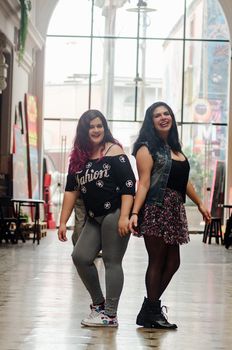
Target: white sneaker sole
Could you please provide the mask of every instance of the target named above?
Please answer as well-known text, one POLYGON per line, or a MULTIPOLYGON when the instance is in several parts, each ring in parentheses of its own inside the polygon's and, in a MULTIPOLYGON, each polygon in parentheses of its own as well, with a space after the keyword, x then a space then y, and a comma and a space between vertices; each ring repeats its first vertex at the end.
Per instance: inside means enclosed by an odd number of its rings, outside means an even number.
POLYGON ((102 324, 90 323, 86 321, 81 321, 81 325, 91 327, 116 327, 114 328, 118 327, 118 324, 102 324))

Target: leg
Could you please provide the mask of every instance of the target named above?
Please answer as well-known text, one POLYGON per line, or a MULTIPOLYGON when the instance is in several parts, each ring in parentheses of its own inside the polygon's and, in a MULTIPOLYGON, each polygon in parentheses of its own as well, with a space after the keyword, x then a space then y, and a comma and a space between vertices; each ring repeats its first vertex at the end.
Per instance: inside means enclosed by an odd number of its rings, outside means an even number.
POLYGON ((146 288, 147 292, 147 296, 150 301, 154 301, 159 300, 160 294, 162 275, 163 270, 164 270, 167 253, 167 246, 164 242, 162 238, 153 236, 144 236, 145 245, 148 253, 148 265, 145 277, 146 288))
POLYGON ((96 305, 103 303, 104 299, 102 291, 100 285, 98 273, 95 265, 94 260, 98 253, 101 248, 101 244, 100 225, 96 221, 91 219, 87 219, 82 234, 79 238, 74 248, 72 255, 73 261, 75 265, 79 275, 91 296, 93 304, 96 305))
POLYGON ((141 309, 137 317, 136 323, 141 326, 148 327, 168 329, 175 329, 177 328, 176 324, 169 323, 162 311, 160 297, 166 288, 175 272, 179 266, 179 245, 172 246, 165 243, 162 238, 151 236, 144 236, 145 243, 149 258, 149 262, 146 274, 146 285, 148 298, 145 298, 141 309))
POLYGON ((106 300, 105 305, 105 313, 110 316, 116 316, 117 312, 118 304, 120 296, 122 291, 124 280, 124 276, 122 266, 122 260, 126 251, 130 235, 122 237, 121 238, 118 232, 118 222, 120 211, 118 210, 115 212, 110 214, 105 217, 102 223, 101 229, 102 239, 102 256, 105 267, 106 300))
POLYGON ((179 245, 168 245, 168 249, 166 261, 162 275, 160 286, 160 292, 159 299, 163 293, 166 289, 173 276, 178 269, 180 265, 180 258, 179 245))
POLYGON ((148 236, 144 236, 145 243, 146 249, 148 253, 149 261, 147 270, 146 275, 146 286, 148 299, 151 301, 159 300, 160 297, 168 285, 178 268, 180 263, 179 250, 179 245, 167 245, 161 237, 148 236))
POLYGON ((86 218, 86 212, 84 204, 82 199, 80 198, 78 198, 75 205, 74 209, 75 217, 74 230, 72 236, 72 242, 75 247, 75 245, 76 243, 84 226, 86 218))

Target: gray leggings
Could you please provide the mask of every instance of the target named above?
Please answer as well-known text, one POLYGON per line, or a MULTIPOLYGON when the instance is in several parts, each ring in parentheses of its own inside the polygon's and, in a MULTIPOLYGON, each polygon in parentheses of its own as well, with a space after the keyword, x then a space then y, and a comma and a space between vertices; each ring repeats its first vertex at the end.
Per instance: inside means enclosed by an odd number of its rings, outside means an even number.
POLYGON ((104 297, 102 291, 99 280, 98 272, 94 262, 100 250, 102 250, 102 256, 105 268, 105 284, 106 288, 105 309, 106 314, 110 316, 116 316, 120 296, 123 287, 124 277, 122 267, 122 260, 126 250, 130 236, 129 234, 123 237, 120 236, 118 232, 118 219, 119 221, 120 210, 119 209, 114 212, 102 217, 99 217, 94 219, 88 218, 86 222, 79 238, 74 248, 72 255, 73 261, 79 274, 79 275, 91 296, 93 304, 100 304, 104 301, 104 297))

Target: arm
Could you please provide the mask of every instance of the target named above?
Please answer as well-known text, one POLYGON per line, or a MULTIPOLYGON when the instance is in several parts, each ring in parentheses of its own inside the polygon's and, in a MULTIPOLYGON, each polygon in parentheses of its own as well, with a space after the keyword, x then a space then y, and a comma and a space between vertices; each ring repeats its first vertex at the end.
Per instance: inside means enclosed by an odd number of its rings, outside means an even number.
POLYGON ((120 215, 118 223, 118 230, 120 236, 124 236, 129 233, 129 217, 133 203, 134 196, 135 192, 135 182, 136 182, 134 174, 129 161, 123 150, 120 146, 115 144, 114 147, 111 147, 108 154, 111 156, 117 156, 122 155, 121 161, 117 158, 115 159, 114 163, 114 177, 116 182, 120 188, 121 196, 121 202, 120 215))
POLYGON ((79 194, 79 192, 77 191, 66 191, 64 194, 61 213, 60 218, 60 225, 58 231, 58 237, 61 242, 67 241, 66 230, 66 224, 71 214, 75 204, 77 197, 79 194))
POLYGON ((142 207, 144 202, 146 198, 147 193, 150 187, 150 176, 153 166, 154 163, 151 155, 149 152, 148 148, 146 146, 142 146, 138 151, 136 155, 136 162, 138 171, 139 179, 138 187, 135 198, 134 205, 132 211, 132 213, 136 213, 135 214, 131 216, 129 227, 132 233, 136 234, 137 233, 135 229, 137 227, 138 221, 138 217, 137 215, 142 207))
POLYGON ((186 191, 186 193, 191 200, 197 205, 198 209, 202 215, 204 220, 208 223, 211 219, 211 215, 198 196, 191 182, 189 181, 188 180, 186 191))
POLYGON ((133 196, 131 195, 122 195, 121 198, 121 207, 120 216, 118 224, 118 229, 120 236, 124 236, 124 235, 128 234, 129 230, 129 217, 130 213, 133 203, 133 196))

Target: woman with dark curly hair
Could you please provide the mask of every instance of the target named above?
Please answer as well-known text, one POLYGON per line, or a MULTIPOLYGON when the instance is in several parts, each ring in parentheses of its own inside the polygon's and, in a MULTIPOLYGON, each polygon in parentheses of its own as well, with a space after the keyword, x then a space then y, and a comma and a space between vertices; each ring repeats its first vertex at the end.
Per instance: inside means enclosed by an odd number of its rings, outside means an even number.
POLYGON ((61 241, 66 241, 66 224, 72 211, 77 198, 80 193, 85 205, 87 217, 84 227, 73 250, 72 258, 78 272, 92 299, 91 312, 89 316, 82 320, 82 326, 103 326, 118 327, 117 312, 119 300, 123 285, 123 279, 122 260, 126 250, 130 236, 129 231, 129 217, 132 206, 135 189, 135 177, 127 157, 118 141, 114 139, 108 127, 106 119, 99 110, 88 110, 81 117, 77 126, 73 149, 71 155, 69 169, 63 202, 58 236, 61 241), (100 284, 97 270, 94 261, 101 249, 105 268, 105 276, 106 296, 104 297, 100 284))
POLYGON ((210 214, 196 193, 193 186, 189 180, 189 163, 181 148, 174 114, 171 108, 164 102, 156 102, 148 108, 138 137, 134 145, 133 154, 136 158, 137 167, 139 176, 139 183, 130 220, 130 229, 133 234, 138 234, 143 236, 149 260, 145 279, 147 294, 137 318, 136 323, 140 326, 169 329, 176 329, 178 325, 169 323, 162 310, 160 298, 180 265, 180 258, 179 245, 189 242, 188 227, 184 205, 186 194, 197 206, 205 221, 210 221, 210 214))

